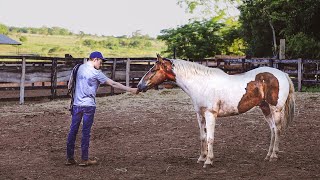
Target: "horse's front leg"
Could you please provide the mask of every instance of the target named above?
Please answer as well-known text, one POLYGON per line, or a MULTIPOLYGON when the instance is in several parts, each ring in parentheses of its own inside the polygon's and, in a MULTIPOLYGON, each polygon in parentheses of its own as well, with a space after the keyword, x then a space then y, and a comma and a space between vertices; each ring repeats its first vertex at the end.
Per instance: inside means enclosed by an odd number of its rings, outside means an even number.
POLYGON ((205 118, 198 113, 197 114, 197 118, 199 126, 200 134, 200 157, 198 159, 197 163, 204 162, 206 160, 207 152, 207 143, 206 136, 207 138, 206 131, 206 125, 205 118))
POLYGON ((204 115, 205 117, 207 133, 207 147, 208 152, 206 160, 203 167, 207 167, 207 165, 211 165, 213 164, 213 160, 214 156, 213 151, 214 133, 216 121, 217 113, 215 112, 209 111, 205 111, 204 115))

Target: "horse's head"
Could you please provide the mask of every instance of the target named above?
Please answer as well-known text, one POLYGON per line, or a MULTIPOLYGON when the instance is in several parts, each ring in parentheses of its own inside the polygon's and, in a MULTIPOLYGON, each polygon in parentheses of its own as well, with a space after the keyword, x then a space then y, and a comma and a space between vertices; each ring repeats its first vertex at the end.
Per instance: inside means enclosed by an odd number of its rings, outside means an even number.
POLYGON ((175 75, 173 72, 173 66, 171 61, 167 59, 163 59, 158 53, 157 58, 157 60, 154 66, 143 76, 138 85, 138 90, 140 91, 144 91, 144 92, 151 88, 152 88, 160 84, 166 80, 176 81, 175 80, 175 75))

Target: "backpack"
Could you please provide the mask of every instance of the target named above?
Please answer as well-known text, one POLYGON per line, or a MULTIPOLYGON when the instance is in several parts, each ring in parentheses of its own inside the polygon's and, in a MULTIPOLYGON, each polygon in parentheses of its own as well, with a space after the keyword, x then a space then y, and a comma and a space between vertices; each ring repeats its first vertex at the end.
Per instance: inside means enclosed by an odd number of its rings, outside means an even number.
POLYGON ((69 106, 69 110, 72 114, 73 107, 74 97, 74 95, 76 87, 76 79, 78 70, 81 64, 77 64, 73 69, 69 78, 68 85, 68 91, 67 96, 68 94, 71 98, 70 107, 69 106))

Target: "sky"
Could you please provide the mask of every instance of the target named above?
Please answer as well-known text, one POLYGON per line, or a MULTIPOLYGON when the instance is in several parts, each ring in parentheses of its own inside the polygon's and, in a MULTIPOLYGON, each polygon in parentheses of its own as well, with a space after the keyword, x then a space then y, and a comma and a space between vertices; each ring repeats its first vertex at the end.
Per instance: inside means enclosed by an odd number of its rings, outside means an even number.
POLYGON ((0 0, 0 22, 6 26, 25 27, 60 27, 65 28, 75 33, 82 31, 85 33, 110 36, 120 36, 125 35, 130 36, 134 32, 138 30, 143 34, 155 37, 160 34, 161 29, 177 28, 180 25, 187 24, 192 15, 185 13, 185 9, 177 5, 177 0, 0 0))

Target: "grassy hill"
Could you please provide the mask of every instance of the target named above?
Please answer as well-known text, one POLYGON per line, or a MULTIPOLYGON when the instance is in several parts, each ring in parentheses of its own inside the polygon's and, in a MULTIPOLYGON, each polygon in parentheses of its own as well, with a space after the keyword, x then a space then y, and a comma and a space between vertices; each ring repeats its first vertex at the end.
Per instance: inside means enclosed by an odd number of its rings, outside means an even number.
POLYGON ((114 37, 110 36, 106 37, 102 36, 86 35, 81 36, 79 35, 43 35, 37 34, 15 33, 10 33, 8 36, 11 38, 21 42, 22 39, 22 46, 0 45, 0 55, 35 54, 33 55, 47 56, 64 57, 65 54, 70 54, 74 57, 87 57, 91 51, 100 51, 107 57, 155 57, 156 53, 160 53, 166 49, 165 43, 159 40, 143 36, 139 37, 114 37))

